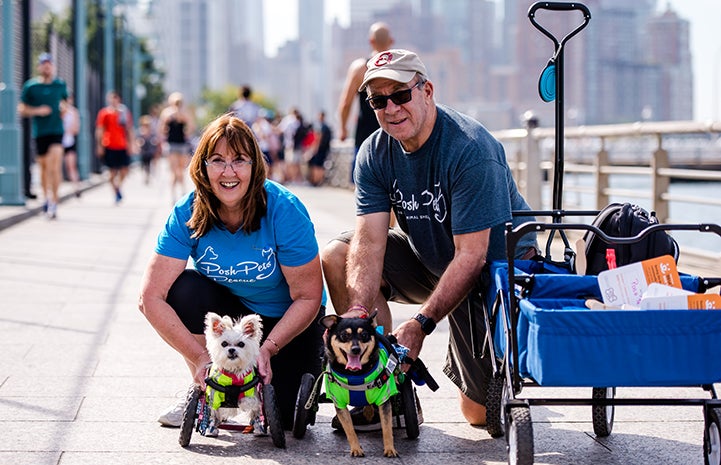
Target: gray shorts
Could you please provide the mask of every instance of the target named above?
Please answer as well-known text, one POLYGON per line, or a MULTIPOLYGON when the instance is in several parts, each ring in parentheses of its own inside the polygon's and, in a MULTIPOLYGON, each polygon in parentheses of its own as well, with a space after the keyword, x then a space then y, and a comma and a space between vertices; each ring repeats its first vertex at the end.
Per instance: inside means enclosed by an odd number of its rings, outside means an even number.
MULTIPOLYGON (((473 343, 474 339, 478 352, 484 340, 485 323, 480 299, 477 295, 479 291, 474 290, 448 317, 450 331, 447 354, 443 371, 460 390, 473 401, 485 405, 488 384, 492 376, 492 369, 489 350, 483 358, 474 356, 473 343), (471 317, 475 320, 476 334, 472 334, 471 317)), ((382 278, 387 286, 382 290, 387 300, 400 303, 413 304, 423 304, 437 285, 439 278, 432 274, 420 261, 410 245, 407 235, 398 229, 390 229, 385 253, 382 278)), ((353 235, 353 231, 347 231, 334 239, 349 243, 353 235)))
POLYGON ((172 154, 178 153, 184 155, 190 155, 190 144, 186 143, 168 143, 166 147, 168 152, 172 154))

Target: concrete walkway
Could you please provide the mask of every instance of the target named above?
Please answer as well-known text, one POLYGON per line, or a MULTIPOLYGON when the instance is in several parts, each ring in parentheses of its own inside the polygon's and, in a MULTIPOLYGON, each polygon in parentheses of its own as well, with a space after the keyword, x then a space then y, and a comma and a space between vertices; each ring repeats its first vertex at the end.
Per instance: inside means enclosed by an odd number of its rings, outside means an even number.
MULTIPOLYGON (((24 465, 153 464, 195 465, 204 464, 358 464, 388 462, 407 464, 463 463, 501 464, 507 461, 505 440, 491 438, 485 429, 466 425, 458 409, 455 389, 440 371, 446 350, 448 328, 445 323, 427 340, 421 355, 442 388, 434 393, 424 387, 417 388, 425 418, 418 440, 406 440, 404 430, 395 430, 399 459, 383 459, 381 433, 364 433, 360 438, 367 457, 352 459, 344 437, 331 429, 332 405, 323 403, 316 422, 301 441, 287 434, 287 449, 275 449, 270 438, 224 432, 216 440, 194 434, 188 449, 178 446, 178 429, 160 427, 156 420, 158 413, 184 394, 190 379, 181 358, 158 337, 135 306, 141 277, 159 230, 172 206, 167 178, 162 175, 146 186, 139 172, 133 172, 127 181, 122 204, 116 206, 110 187, 97 178, 79 198, 68 195, 58 209, 58 220, 50 221, 24 207, 0 207, 0 325, 0 464, 24 465)), ((593 435, 590 407, 533 407, 536 463, 550 465, 573 464, 702 464, 703 416, 700 407, 618 407, 613 435, 600 440, 593 435)), ((353 193, 344 189, 291 187, 307 205, 315 225, 321 246, 337 233, 354 225, 353 193)), ((699 389, 619 390, 619 395, 706 397, 699 389)), ((589 395, 591 391, 530 388, 523 395, 589 395)), ((416 308, 398 306, 394 316, 399 321, 412 315, 416 308)))

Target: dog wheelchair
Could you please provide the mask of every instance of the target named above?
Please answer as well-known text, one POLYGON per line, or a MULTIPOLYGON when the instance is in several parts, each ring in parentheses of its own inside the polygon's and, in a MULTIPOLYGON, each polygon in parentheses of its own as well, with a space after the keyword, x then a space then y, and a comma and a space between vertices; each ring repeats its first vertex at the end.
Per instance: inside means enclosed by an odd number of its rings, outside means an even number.
MULTIPOLYGON (((255 389, 254 395, 259 396, 261 403, 261 416, 256 419, 251 419, 250 424, 222 423, 215 425, 220 429, 240 431, 247 433, 258 432, 270 435, 274 446, 285 449, 286 443, 285 432, 282 427, 280 411, 277 402, 274 387, 270 384, 263 384, 260 376, 256 371, 251 381, 241 385, 221 385, 210 377, 206 377, 205 381, 211 394, 222 393, 224 398, 220 405, 221 408, 237 408, 239 399, 249 390, 255 389)), ((208 394, 199 386, 195 385, 187 392, 187 400, 180 431, 179 442, 182 447, 187 447, 194 430, 204 436, 208 433, 211 419, 211 405, 208 401, 208 394)))
MULTIPOLYGON (((379 342, 387 350, 389 358, 384 371, 390 371, 395 378, 399 393, 390 400, 394 403, 393 410, 404 414, 406 435, 408 439, 416 439, 419 435, 419 425, 416 396, 413 384, 426 385, 434 392, 440 387, 419 358, 413 359, 407 356, 407 349, 399 345, 393 335, 384 336, 378 332, 376 336, 379 342), (410 368, 406 374, 401 369, 401 364, 409 364, 410 368)), ((302 439, 306 433, 308 425, 314 425, 320 403, 332 403, 325 392, 321 393, 321 386, 325 374, 329 373, 330 367, 325 359, 323 371, 317 379, 310 373, 303 374, 296 402, 292 434, 297 439, 302 439)), ((370 388, 370 385, 362 386, 353 387, 358 390, 370 388)))

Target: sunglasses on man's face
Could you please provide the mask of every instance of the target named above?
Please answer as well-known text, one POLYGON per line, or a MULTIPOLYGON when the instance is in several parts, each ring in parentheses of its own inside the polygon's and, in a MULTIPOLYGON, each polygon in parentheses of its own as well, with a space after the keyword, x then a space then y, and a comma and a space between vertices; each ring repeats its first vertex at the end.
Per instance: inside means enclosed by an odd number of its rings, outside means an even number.
POLYGON ((418 87, 424 83, 424 81, 418 81, 415 85, 407 89, 395 92, 387 96, 383 95, 369 97, 366 99, 370 106, 374 110, 380 110, 386 108, 389 99, 396 105, 406 104, 412 100, 412 92, 414 88, 418 87))

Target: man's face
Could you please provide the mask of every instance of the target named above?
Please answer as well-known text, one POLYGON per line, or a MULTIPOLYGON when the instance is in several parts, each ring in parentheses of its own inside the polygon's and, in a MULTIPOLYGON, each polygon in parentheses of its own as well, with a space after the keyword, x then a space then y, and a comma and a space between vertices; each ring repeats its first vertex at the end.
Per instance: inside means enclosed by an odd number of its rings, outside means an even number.
POLYGON ((53 75, 54 69, 52 61, 44 61, 38 64, 38 71, 41 76, 46 77, 50 77, 53 75))
POLYGON ((417 86, 419 78, 415 77, 411 82, 401 83, 385 78, 379 78, 371 80, 367 87, 368 97, 389 96, 397 92, 411 89, 411 100, 405 103, 397 104, 391 100, 387 99, 385 108, 374 110, 377 118, 382 129, 401 143, 406 151, 414 151, 424 143, 429 134, 427 130, 430 119, 433 115, 432 110, 434 103, 432 99, 432 85, 429 81, 417 86))

